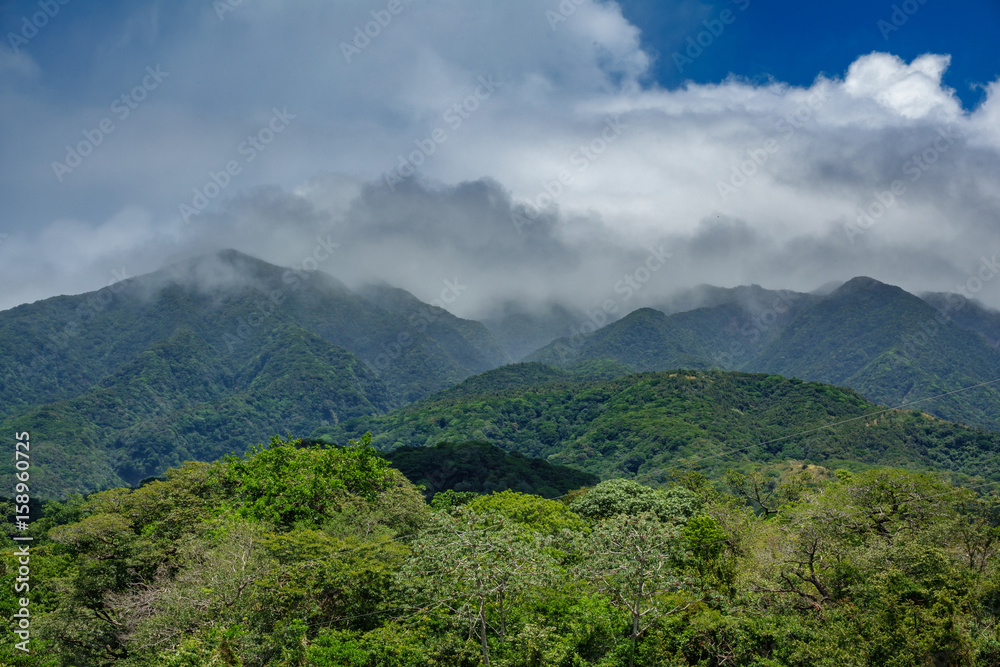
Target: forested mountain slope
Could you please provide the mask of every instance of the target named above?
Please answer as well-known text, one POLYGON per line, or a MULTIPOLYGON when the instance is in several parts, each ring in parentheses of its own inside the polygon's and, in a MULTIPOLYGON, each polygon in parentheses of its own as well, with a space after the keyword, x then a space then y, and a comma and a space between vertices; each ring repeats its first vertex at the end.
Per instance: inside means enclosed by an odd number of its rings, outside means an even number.
POLYGON ((852 463, 939 470, 1000 480, 1000 435, 936 419, 918 411, 883 409, 848 389, 768 375, 717 371, 684 371, 645 373, 598 381, 567 381, 555 370, 547 374, 536 364, 520 364, 476 377, 477 391, 451 390, 381 416, 356 418, 319 430, 337 442, 354 433, 373 432, 376 446, 388 450, 401 446, 428 446, 443 441, 485 440, 508 450, 585 470, 606 477, 625 475, 650 483, 662 483, 673 471, 692 466, 718 477, 725 468, 772 461, 806 460, 823 465, 852 463), (525 380, 519 385, 508 377, 520 368, 525 380))
POLYGON ((946 306, 943 297, 918 298, 898 288, 867 278, 854 278, 825 296, 755 290, 704 289, 700 299, 717 304, 669 315, 650 309, 640 309, 584 337, 558 339, 527 358, 563 366, 585 359, 608 358, 643 372, 673 368, 715 368, 768 373, 851 387, 874 402, 895 405, 921 401, 913 406, 942 418, 1000 431, 1000 389, 991 385, 929 401, 924 399, 1000 379, 1000 354, 991 341, 1000 326, 1000 315, 971 302, 964 308, 946 306))

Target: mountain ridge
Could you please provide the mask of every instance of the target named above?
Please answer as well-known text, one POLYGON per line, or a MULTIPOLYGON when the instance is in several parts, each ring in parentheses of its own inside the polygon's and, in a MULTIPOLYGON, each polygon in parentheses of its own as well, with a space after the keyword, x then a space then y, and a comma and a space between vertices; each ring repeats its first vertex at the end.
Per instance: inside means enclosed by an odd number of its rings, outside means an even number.
MULTIPOLYGON (((672 314, 642 307, 593 332, 555 339, 516 365, 507 350, 560 327, 572 313, 556 306, 519 320, 513 310, 491 325, 458 317, 388 284, 363 285, 353 290, 332 276, 276 266, 236 251, 225 251, 180 262, 92 293, 56 297, 0 312, 0 428, 35 431, 36 448, 52 463, 38 477, 55 494, 133 483, 189 458, 209 460, 244 449, 277 433, 341 437, 409 406, 420 411, 435 403, 485 400, 542 386, 602 393, 594 387, 627 384, 636 372, 673 371, 683 378, 720 368, 846 385, 874 401, 890 405, 916 405, 929 414, 1000 431, 1000 391, 988 386, 973 393, 956 391, 1000 376, 1000 353, 988 343, 1000 327, 1000 314, 976 303, 939 295, 918 296, 859 275, 823 295, 748 286, 733 289, 702 286, 673 302, 702 305, 672 314)), ((488 440, 499 432, 486 421, 470 433, 453 433, 455 440, 488 440)), ((560 443, 568 432, 555 422, 537 435, 539 443, 560 443)), ((439 435, 437 422, 419 427, 425 445, 439 435)), ((661 422, 649 411, 650 425, 661 422)))
MULTIPOLYGON (((926 401, 932 397, 1000 378, 1000 354, 988 336, 1000 332, 1000 313, 978 305, 962 309, 952 306, 952 318, 938 300, 938 308, 919 297, 869 277, 859 276, 844 283, 825 296, 786 292, 768 292, 762 288, 706 290, 716 304, 660 317, 639 309, 589 335, 555 341, 526 358, 564 366, 582 359, 607 358, 641 371, 659 371, 671 367, 712 368, 771 373, 854 388, 876 402, 897 405, 916 400, 925 401, 925 410, 940 417, 1000 431, 1000 391, 990 385, 974 393, 926 401), (765 310, 749 310, 747 295, 776 297, 765 310)), ((764 306, 758 298, 754 307, 764 306)))

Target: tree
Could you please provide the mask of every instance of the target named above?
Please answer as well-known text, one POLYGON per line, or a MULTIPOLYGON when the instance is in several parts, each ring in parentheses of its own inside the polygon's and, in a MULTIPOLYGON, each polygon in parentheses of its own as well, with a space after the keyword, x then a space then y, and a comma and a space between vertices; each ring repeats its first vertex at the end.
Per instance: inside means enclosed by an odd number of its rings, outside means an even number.
POLYGON ((395 483, 387 461, 378 456, 371 444, 371 434, 367 433, 360 441, 350 441, 350 447, 319 446, 301 447, 301 441, 272 437, 270 444, 257 446, 244 458, 233 456, 226 457, 225 464, 215 470, 217 482, 235 501, 236 511, 251 519, 263 519, 282 529, 289 530, 300 520, 312 526, 321 525, 327 518, 340 512, 353 496, 371 502, 395 483))
POLYGON ((636 515, 617 514, 597 524, 588 540, 588 556, 580 568, 580 573, 611 599, 612 604, 628 613, 631 619, 632 666, 638 638, 661 617, 686 609, 699 600, 697 581, 682 572, 691 559, 678 527, 661 521, 654 512, 642 512, 636 515))
POLYGON ((747 475, 730 469, 725 474, 726 481, 735 494, 743 498, 755 508, 759 507, 766 516, 778 513, 780 505, 799 498, 801 490, 801 482, 791 485, 782 485, 777 477, 766 477, 757 469, 747 475))
POLYGON ((478 632, 484 664, 490 664, 488 630, 492 627, 502 642, 507 636, 507 615, 521 597, 546 584, 555 569, 555 562, 542 549, 543 543, 538 535, 497 514, 479 513, 461 505, 451 514, 435 514, 428 527, 412 544, 412 555, 403 573, 404 579, 414 582, 428 607, 446 610, 467 622, 469 639, 478 632))
POLYGON ((576 532, 583 532, 588 530, 587 524, 563 503, 534 495, 505 490, 475 497, 467 504, 470 509, 479 513, 490 513, 500 515, 517 524, 534 532, 555 536, 565 530, 576 532))
POLYGON ((989 563, 1000 551, 1000 498, 993 496, 983 498, 976 496, 971 490, 961 490, 953 527, 954 537, 962 549, 965 562, 970 570, 981 576, 989 563))
POLYGON ((837 480, 814 493, 805 494, 800 502, 790 504, 780 518, 780 527, 787 537, 781 559, 783 563, 776 576, 780 587, 761 590, 766 592, 795 595, 800 601, 799 608, 821 611, 837 597, 847 572, 865 564, 893 562, 892 548, 895 543, 939 539, 928 532, 935 526, 945 526, 953 512, 951 505, 957 491, 933 476, 888 469, 877 469, 856 474, 840 472, 837 480))
POLYGON ((572 502, 570 509, 577 514, 592 521, 599 521, 619 514, 634 515, 644 512, 651 512, 664 522, 682 523, 699 512, 702 504, 695 494, 685 488, 678 486, 662 489, 654 489, 630 480, 622 479, 612 479, 598 484, 581 497, 572 502))

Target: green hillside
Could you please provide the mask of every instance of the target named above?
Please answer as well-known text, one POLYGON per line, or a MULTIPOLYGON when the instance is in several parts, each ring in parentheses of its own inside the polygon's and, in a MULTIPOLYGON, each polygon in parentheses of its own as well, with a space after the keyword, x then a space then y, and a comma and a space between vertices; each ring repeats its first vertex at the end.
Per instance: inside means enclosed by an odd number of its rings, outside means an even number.
POLYGON ((919 295, 922 299, 957 325, 979 334, 991 347, 996 348, 1000 347, 1000 312, 989 308, 977 301, 955 293, 926 293, 919 295))
MULTIPOLYGON (((282 432, 306 433, 341 420, 380 413, 441 390, 507 359, 486 328, 423 304, 401 290, 391 292, 396 304, 383 308, 323 273, 296 273, 230 250, 177 264, 91 294, 53 298, 0 313, 0 427, 32 431, 37 442, 41 493, 51 497, 136 482, 187 460, 212 460, 282 432), (411 311, 428 310, 429 327, 414 323, 411 311)), ((10 461, 0 473, 12 473, 10 461)))
POLYGON ((405 290, 385 285, 367 285, 358 289, 358 294, 391 314, 398 316, 419 331, 424 332, 450 353, 463 367, 478 373, 509 363, 511 359, 494 336, 482 323, 457 317, 442 308, 424 303, 405 290))
POLYGON ((569 364, 599 359, 612 359, 633 368, 644 370, 664 370, 681 367, 698 368, 708 368, 712 365, 705 360, 712 356, 695 333, 678 325, 669 317, 659 311, 648 308, 643 308, 584 337, 558 339, 539 351, 529 356, 527 360, 550 364, 569 364))
POLYGON ((429 330, 352 292, 336 279, 322 272, 296 273, 230 250, 192 260, 85 295, 51 298, 0 313, 0 416, 15 414, 26 408, 82 394, 157 343, 173 336, 180 329, 189 329, 214 348, 242 363, 258 353, 256 345, 263 331, 281 324, 293 324, 351 352, 376 371, 396 405, 426 396, 503 361, 499 347, 482 325, 437 314, 429 330))
POLYGON ((346 419, 383 412, 391 406, 384 383, 355 356, 294 325, 282 325, 266 331, 257 354, 239 365, 187 329, 145 351, 111 376, 75 398, 50 403, 0 421, 0 428, 32 432, 37 471, 32 474, 42 495, 56 498, 70 492, 86 492, 136 482, 187 460, 212 460, 244 449, 247 442, 263 442, 277 431, 300 432, 346 419))
POLYGON ((650 309, 640 309, 585 337, 557 340, 532 354, 529 359, 564 366, 581 360, 607 358, 640 371, 658 371, 680 367, 701 369, 712 368, 770 373, 850 387, 876 403, 895 405, 921 400, 915 407, 949 420, 1000 432, 1000 388, 993 385, 931 401, 922 400, 1000 378, 1000 356, 993 339, 1000 327, 1000 315, 972 302, 961 308, 952 307, 941 314, 946 302, 932 295, 922 299, 869 278, 855 278, 825 296, 772 292, 755 288, 720 289, 706 287, 670 306, 689 305, 698 301, 712 305, 669 315, 650 309))
POLYGON ((504 449, 608 477, 625 475, 649 483, 662 483, 672 472, 692 465, 717 478, 725 468, 755 463, 800 460, 821 464, 885 465, 916 469, 933 469, 1000 480, 1000 435, 932 418, 918 411, 892 410, 886 413, 851 390, 770 375, 715 371, 683 371, 638 374, 605 381, 567 381, 554 369, 548 378, 536 364, 524 364, 490 372, 474 379, 480 393, 452 390, 381 416, 344 421, 339 427, 320 430, 335 441, 351 434, 371 431, 379 449, 428 446, 444 441, 486 440, 504 449), (525 380, 519 387, 509 376, 521 370, 525 380), (836 428, 821 428, 837 422, 836 428))

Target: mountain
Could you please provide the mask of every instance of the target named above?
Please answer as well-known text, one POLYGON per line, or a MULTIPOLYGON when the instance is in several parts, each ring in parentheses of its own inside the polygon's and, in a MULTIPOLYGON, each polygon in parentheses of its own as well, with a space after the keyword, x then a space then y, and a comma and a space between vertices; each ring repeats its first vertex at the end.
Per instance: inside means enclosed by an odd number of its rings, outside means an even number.
POLYGON ((692 288, 680 291, 656 305, 656 309, 668 314, 680 313, 699 309, 723 306, 737 306, 753 316, 759 316, 769 310, 779 309, 803 302, 812 302, 818 293, 808 294, 787 290, 768 290, 756 284, 731 288, 724 288, 703 284, 692 288))
MULTIPOLYGON (((944 295, 915 296, 868 278, 855 278, 826 294, 704 286, 679 296, 663 308, 699 307, 670 314, 646 307, 594 331, 554 340, 527 357, 532 363, 508 364, 529 341, 544 339, 545 331, 578 331, 570 310, 556 307, 528 316, 508 305, 503 316, 486 324, 460 318, 387 284, 367 285, 354 291, 328 274, 281 268, 232 250, 178 263, 90 294, 57 297, 0 312, 0 429, 31 432, 40 464, 33 476, 51 496, 135 483, 188 459, 211 460, 282 433, 326 435, 338 442, 371 427, 381 447, 434 444, 446 435, 450 441, 493 440, 502 433, 487 419, 452 433, 443 424, 468 424, 462 414, 429 418, 407 430, 394 420, 435 403, 459 405, 478 397, 529 391, 540 386, 589 388, 629 381, 631 373, 686 368, 697 374, 715 368, 775 374, 850 387, 875 402, 892 405, 909 404, 935 416, 1000 431, 1000 391, 993 385, 964 390, 1000 377, 1000 353, 990 345, 1000 330, 1000 313, 944 295), (912 403, 939 394, 949 395, 927 402, 912 403)), ((565 444, 579 437, 566 424, 580 417, 556 411, 562 417, 541 417, 545 427, 504 436, 503 445, 529 455, 564 455, 565 444)), ((610 469, 636 473, 635 459, 610 469)), ((601 406, 580 405, 585 414, 601 406)), ((575 456, 555 462, 581 462, 575 456)))
POLYGON ((370 284, 357 289, 358 294, 388 312, 402 318, 416 329, 423 331, 445 349, 466 368, 478 373, 512 362, 511 358, 490 330, 480 322, 458 318, 442 308, 424 303, 405 290, 382 284, 378 285, 370 284))
POLYGON ((880 408, 851 390, 772 375, 721 371, 685 371, 646 373, 599 381, 573 380, 535 363, 495 370, 467 381, 465 391, 450 390, 386 414, 343 422, 339 427, 322 429, 334 441, 371 430, 374 444, 384 450, 481 439, 509 451, 578 468, 605 478, 624 475, 649 483, 663 483, 672 471, 693 466, 716 478, 727 468, 765 462, 805 461, 826 466, 891 466, 915 469, 934 469, 1000 481, 1000 434, 969 428, 914 411, 880 408))
POLYGON ((921 300, 897 287, 884 284, 869 278, 860 277, 852 279, 795 318, 771 344, 752 362, 755 366, 775 373, 779 367, 791 376, 844 384, 855 378, 881 356, 902 345, 905 332, 918 331, 922 321, 934 318, 934 312, 921 300))
POLYGON ((512 360, 524 360, 530 353, 571 332, 586 320, 585 316, 561 305, 551 304, 540 310, 521 310, 517 304, 506 303, 498 314, 483 320, 483 324, 495 335, 512 360))
POLYGON ((721 288, 704 285, 679 293, 656 308, 639 309, 592 333, 561 338, 528 355, 525 359, 563 365, 586 359, 609 358, 639 370, 661 370, 680 367, 699 368, 718 367, 740 369, 760 353, 800 311, 819 300, 818 296, 783 290, 767 290, 756 285, 733 288, 721 288))
POLYGON ((252 353, 252 342, 260 329, 290 322, 350 351, 372 367, 386 383, 396 403, 411 401, 446 387, 482 369, 464 364, 467 344, 453 351, 407 320, 360 297, 330 275, 317 271, 309 273, 274 266, 232 250, 183 262, 87 295, 54 298, 0 312, 0 375, 5 381, 0 390, 0 414, 9 414, 22 407, 73 396, 109 374, 157 341, 166 339, 181 327, 189 327, 213 346, 244 360, 252 353))
MULTIPOLYGON (((703 287, 672 303, 679 307, 701 302, 710 305, 669 315, 650 309, 640 309, 588 335, 558 340, 529 355, 527 359, 565 366, 582 360, 606 358, 644 372, 684 367, 695 369, 716 368, 769 373, 851 387, 875 402, 898 405, 964 389, 1000 378, 1000 354, 991 343, 1000 332, 1000 314, 973 303, 948 310, 942 297, 919 298, 900 289, 861 276, 847 282, 825 295, 767 291, 757 287, 727 289, 703 287)), ((943 418, 1000 431, 1000 389, 991 385, 918 404, 921 409, 943 418)))
POLYGON ((51 496, 133 482, 189 459, 210 460, 288 431, 302 433, 349 418, 380 413, 448 387, 507 358, 486 328, 416 301, 411 295, 382 288, 361 297, 327 273, 286 270, 232 250, 176 264, 89 294, 57 297, 0 312, 0 427, 29 431, 41 462, 37 478, 51 496), (431 319, 414 323, 409 314, 424 307, 431 319))
POLYGON ((919 409, 955 421, 1000 431, 1000 390, 991 385, 929 401, 923 400, 1000 378, 1000 353, 988 346, 980 336, 944 318, 923 300, 900 289, 869 278, 854 278, 798 315, 765 350, 745 368, 852 387, 874 401, 895 406, 920 401, 919 409))
POLYGON ((959 294, 951 293, 926 293, 920 295, 923 300, 937 310, 940 314, 959 326, 979 334, 989 346, 995 349, 1000 348, 1000 311, 988 308, 979 302, 959 294))
POLYGON ((590 334, 558 339, 541 350, 529 356, 526 360, 552 364, 564 364, 600 359, 612 359, 635 369, 648 370, 662 370, 682 367, 699 368, 708 368, 710 353, 694 333, 678 324, 662 312, 648 308, 642 308, 590 334))

